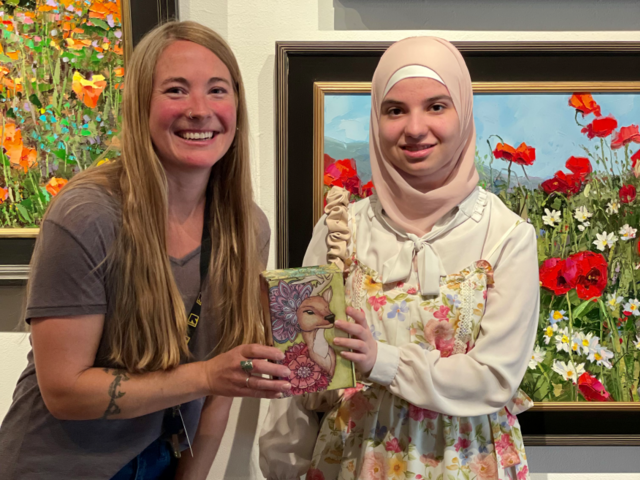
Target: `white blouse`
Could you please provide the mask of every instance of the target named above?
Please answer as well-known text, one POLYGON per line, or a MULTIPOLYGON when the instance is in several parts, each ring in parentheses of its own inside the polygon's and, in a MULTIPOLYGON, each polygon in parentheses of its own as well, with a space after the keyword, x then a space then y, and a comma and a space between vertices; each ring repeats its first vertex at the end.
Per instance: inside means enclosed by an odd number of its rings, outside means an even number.
MULTIPOLYGON (((419 284, 423 294, 429 294, 439 276, 456 273, 478 260, 487 260, 494 268, 494 286, 488 291, 485 311, 474 348, 466 354, 441 358, 438 350, 428 351, 413 343, 397 346, 387 343, 378 343, 377 359, 368 380, 384 386, 393 394, 419 407, 449 415, 470 417, 492 413, 508 404, 518 389, 531 356, 539 318, 539 283, 536 236, 533 227, 507 208, 496 196, 477 187, 461 204, 440 220, 428 234, 421 238, 404 232, 384 215, 375 196, 349 206, 356 228, 356 251, 359 262, 380 273, 384 283, 402 281, 419 284)), ((260 439, 260 466, 267 479, 299 479, 308 470, 319 427, 315 411, 329 411, 338 399, 338 391, 271 401, 260 439)), ((325 214, 317 224, 304 259, 304 266, 327 264, 327 229, 325 214)))

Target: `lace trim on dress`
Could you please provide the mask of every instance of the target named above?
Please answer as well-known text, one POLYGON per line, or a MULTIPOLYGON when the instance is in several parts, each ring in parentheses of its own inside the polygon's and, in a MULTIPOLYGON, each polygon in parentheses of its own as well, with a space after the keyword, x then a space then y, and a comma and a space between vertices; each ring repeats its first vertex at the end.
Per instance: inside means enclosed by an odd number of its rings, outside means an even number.
POLYGON ((327 193, 325 210, 326 216, 326 224, 328 229, 327 242, 328 249, 327 254, 327 261, 336 265, 342 270, 345 271, 345 263, 348 253, 348 245, 350 237, 350 232, 348 224, 349 191, 335 186, 327 193))

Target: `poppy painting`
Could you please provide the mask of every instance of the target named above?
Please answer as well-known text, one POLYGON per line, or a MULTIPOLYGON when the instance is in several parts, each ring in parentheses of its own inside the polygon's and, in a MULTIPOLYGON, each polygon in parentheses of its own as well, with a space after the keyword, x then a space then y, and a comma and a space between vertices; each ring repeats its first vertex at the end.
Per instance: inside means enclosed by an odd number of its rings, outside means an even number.
MULTIPOLYGON (((637 233, 640 223, 637 190, 640 186, 640 93, 628 92, 557 91, 549 92, 475 92, 474 97, 474 115, 477 135, 476 164, 482 187, 496 195, 511 209, 535 227, 537 234, 541 297, 539 325, 536 342, 521 388, 537 403, 600 402, 639 403, 640 351, 640 245, 637 233)), ((329 93, 324 95, 322 122, 323 144, 315 146, 316 162, 323 164, 322 189, 316 188, 324 194, 335 184, 349 190, 353 202, 374 193, 369 162, 370 95, 366 89, 361 93, 329 93)), ((315 214, 319 218, 323 201, 319 198, 315 214)))
POLYGON ((21 232, 22 236, 36 233, 48 204, 74 175, 85 169, 108 161, 118 154, 118 135, 124 75, 124 49, 123 6, 127 6, 126 0, 50 0, 16 1, 0 0, 0 118, 0 140, 2 147, 0 160, 0 235, 21 232))

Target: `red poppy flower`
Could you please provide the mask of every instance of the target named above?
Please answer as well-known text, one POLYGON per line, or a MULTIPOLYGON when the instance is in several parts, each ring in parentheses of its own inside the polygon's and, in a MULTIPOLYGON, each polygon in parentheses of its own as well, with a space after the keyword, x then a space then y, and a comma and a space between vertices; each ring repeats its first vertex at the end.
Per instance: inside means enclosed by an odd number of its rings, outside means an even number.
POLYGON ((307 471, 306 475, 306 479, 309 480, 325 480, 324 474, 323 474, 321 470, 313 468, 311 468, 307 471))
POLYGON ((598 104, 596 103, 591 94, 587 93, 574 93, 569 101, 569 106, 573 107, 582 113, 583 117, 593 112, 597 118, 601 116, 601 110, 598 104))
POLYGON ((356 164, 354 159, 344 159, 335 161, 326 166, 327 162, 331 162, 332 158, 325 154, 325 165, 324 184, 330 186, 335 186, 347 188, 345 184, 349 183, 350 187, 354 189, 356 181, 352 180, 348 180, 353 177, 358 178, 357 173, 356 164))
POLYGON ((363 198, 365 198, 371 195, 372 195, 374 186, 371 180, 362 187, 362 194, 363 198))
POLYGON ((636 168, 635 167, 637 163, 640 159, 640 151, 639 149, 636 153, 631 156, 632 163, 632 167, 636 168))
POLYGON ((557 258, 551 258, 544 261, 540 268, 539 274, 540 278, 541 286, 550 290, 556 295, 560 296, 565 294, 576 286, 577 266, 571 258, 564 260, 557 258))
POLYGON ((598 381, 596 377, 586 372, 578 378, 578 389, 587 401, 611 401, 610 395, 600 381, 598 381))
POLYGON ((589 251, 583 251, 573 255, 566 261, 573 260, 577 267, 576 292, 579 298, 586 300, 596 297, 600 297, 607 285, 608 276, 607 275, 607 263, 605 258, 602 254, 589 251))
POLYGON ((617 127, 617 121, 614 117, 610 115, 610 116, 598 118, 594 119, 591 124, 582 129, 582 133, 586 133, 589 139, 593 139, 595 137, 604 138, 612 134, 612 133, 617 127))
POLYGON ((559 192, 564 194, 570 196, 579 192, 582 186, 582 180, 581 175, 573 174, 567 174, 562 171, 557 171, 553 178, 547 180, 541 183, 541 186, 546 193, 550 194, 554 192, 559 192))
POLYGON ((345 189, 349 191, 352 195, 356 195, 362 198, 361 182, 357 175, 346 178, 342 180, 345 189))
POLYGON ((623 185, 619 191, 619 197, 622 203, 630 203, 634 201, 636 197, 636 188, 632 185, 623 185))
POLYGON ((611 143, 611 149, 618 149, 632 142, 636 143, 640 143, 640 133, 638 125, 631 125, 627 127, 621 127, 619 131, 614 138, 611 143))
POLYGON ((498 143, 493 153, 496 159, 504 159, 520 165, 532 165, 535 160, 535 148, 527 146, 524 142, 516 149, 508 144, 498 143))
POLYGON ((565 165, 571 172, 581 177, 581 178, 585 178, 593 171, 592 166, 588 158, 584 157, 575 157, 571 156, 567 161, 565 165))

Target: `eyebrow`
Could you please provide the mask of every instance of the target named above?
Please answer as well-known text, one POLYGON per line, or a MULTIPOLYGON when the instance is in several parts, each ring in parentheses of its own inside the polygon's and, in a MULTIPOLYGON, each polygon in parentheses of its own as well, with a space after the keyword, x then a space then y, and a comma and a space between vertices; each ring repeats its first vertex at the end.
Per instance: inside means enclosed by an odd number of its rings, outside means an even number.
MULTIPOLYGON (((443 100, 447 100, 452 102, 452 98, 450 96, 442 94, 425 99, 424 103, 431 103, 443 100)), ((381 103, 381 108, 387 107, 395 105, 404 105, 404 102, 392 99, 386 99, 381 103)))
MULTIPOLYGON (((179 83, 183 85, 187 85, 189 84, 188 80, 183 77, 171 77, 164 80, 161 85, 162 86, 172 83, 179 83)), ((210 84, 221 82, 225 83, 231 87, 230 83, 227 79, 220 77, 211 77, 207 83, 210 84)))

